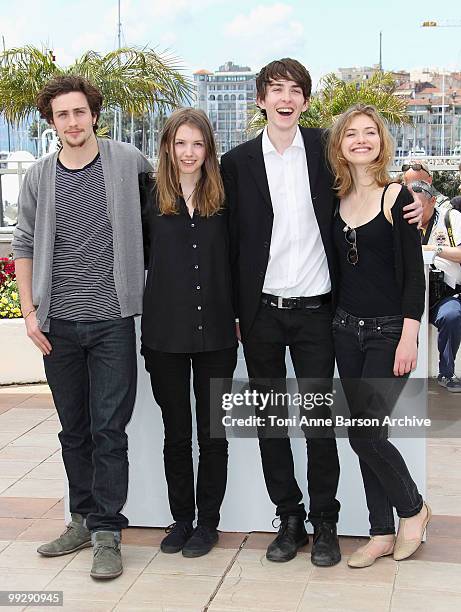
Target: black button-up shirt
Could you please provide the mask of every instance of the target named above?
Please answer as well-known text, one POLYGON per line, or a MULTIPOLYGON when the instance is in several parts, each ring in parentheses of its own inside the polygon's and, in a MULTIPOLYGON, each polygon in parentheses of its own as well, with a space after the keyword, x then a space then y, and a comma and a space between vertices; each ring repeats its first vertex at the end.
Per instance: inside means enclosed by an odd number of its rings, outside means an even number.
POLYGON ((144 298, 142 322, 142 345, 158 351, 177 353, 189 353, 225 349, 236 345, 235 320, 232 306, 227 217, 225 209, 207 219, 196 213, 191 217, 182 198, 178 199, 179 215, 160 215, 156 197, 157 193, 154 179, 147 175, 141 175, 140 183, 145 255, 148 272, 144 298))

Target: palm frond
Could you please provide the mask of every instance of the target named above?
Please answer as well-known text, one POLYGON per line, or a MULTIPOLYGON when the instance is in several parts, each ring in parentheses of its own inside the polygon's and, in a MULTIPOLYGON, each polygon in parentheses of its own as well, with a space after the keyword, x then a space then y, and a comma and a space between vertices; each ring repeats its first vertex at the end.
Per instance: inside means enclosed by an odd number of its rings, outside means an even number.
POLYGON ((20 122, 36 110, 36 97, 38 92, 47 81, 54 76, 63 72, 53 61, 50 54, 29 45, 24 47, 13 48, 0 53, 0 112, 4 115, 6 120, 12 122, 20 122))
MULTIPOLYGON (((329 128, 338 116, 355 104, 370 104, 376 107, 378 111, 389 124, 397 125, 405 123, 412 123, 406 109, 405 100, 394 94, 396 85, 391 73, 381 72, 376 72, 369 80, 357 82, 344 82, 333 73, 325 75, 320 82, 319 93, 312 98, 308 109, 300 115, 300 124, 304 127, 314 127, 329 128)), ((258 110, 251 119, 250 124, 251 128, 263 129, 266 121, 258 110)))
POLYGON ((92 50, 87 51, 70 66, 66 68, 57 66, 48 52, 29 45, 8 50, 0 54, 0 112, 9 122, 20 122, 36 110, 36 95, 47 81, 58 74, 77 74, 86 78, 101 90, 104 100, 104 109, 118 109, 139 116, 147 112, 157 110, 161 111, 190 103, 194 84, 183 73, 183 69, 178 58, 168 52, 160 53, 150 48, 127 47, 102 55, 92 50))
POLYGON ((110 138, 110 127, 108 126, 99 126, 96 132, 96 136, 99 138, 110 138))
POLYGON ((177 58, 168 54, 159 54, 152 49, 142 49, 125 47, 111 52, 103 56, 94 51, 89 51, 68 68, 67 72, 82 75, 97 86, 103 94, 105 108, 120 108, 124 112, 132 113, 138 116, 155 109, 164 110, 182 105, 190 102, 192 91, 192 82, 182 74, 182 68, 177 58))

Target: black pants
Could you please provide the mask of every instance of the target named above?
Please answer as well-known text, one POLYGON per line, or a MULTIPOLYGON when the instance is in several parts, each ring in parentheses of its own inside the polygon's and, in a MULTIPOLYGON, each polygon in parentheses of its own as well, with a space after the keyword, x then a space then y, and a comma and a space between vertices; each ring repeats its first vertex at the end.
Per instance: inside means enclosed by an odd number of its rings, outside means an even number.
POLYGON ((59 437, 61 443, 63 460, 69 483, 70 511, 85 516, 90 530, 119 530, 128 526, 128 521, 121 511, 126 501, 128 482, 127 436, 125 430, 133 412, 136 390, 136 353, 134 323, 131 317, 109 321, 91 322, 79 322, 59 320, 51 320, 48 338, 52 346, 51 354, 44 357, 45 371, 62 427, 59 437))
POLYGON ((197 494, 198 524, 215 528, 219 525, 220 510, 226 487, 227 477, 228 443, 225 438, 210 438, 210 409, 220 410, 220 406, 210 407, 210 378, 232 378, 237 363, 237 352, 235 347, 228 349, 187 354, 181 353, 166 353, 143 347, 146 368, 150 375, 154 398, 161 408, 165 432, 164 449, 164 462, 171 513, 175 521, 195 521, 195 502, 192 451, 192 420, 190 396, 190 379, 192 366, 199 455, 197 482, 197 494))
MULTIPOLYGON (((393 376, 395 352, 400 339, 403 324, 402 317, 383 317, 372 319, 360 319, 338 309, 333 322, 336 358, 351 416, 359 418, 390 416, 404 385, 405 378, 393 376), (373 393, 373 383, 377 387, 373 393)), ((359 458, 369 514, 371 536, 395 533, 393 507, 395 507, 399 516, 405 518, 416 515, 422 509, 422 499, 401 454, 387 438, 387 428, 349 428, 350 443, 359 458)))
MULTIPOLYGON (((331 329, 331 304, 325 304, 316 309, 284 310, 261 304, 254 324, 244 342, 245 358, 250 379, 266 379, 265 385, 278 384, 277 379, 286 379, 285 353, 288 345, 297 379, 332 379, 334 367, 334 359, 331 329)), ((308 464, 307 474, 310 503, 308 520, 315 525, 322 521, 337 522, 340 505, 336 498, 339 475, 339 463, 335 438, 330 431, 330 437, 306 437, 308 464)), ((263 469, 267 490, 279 516, 300 515, 304 518, 306 514, 302 501, 303 495, 295 479, 293 458, 289 437, 267 438, 260 436, 259 441, 263 469)))

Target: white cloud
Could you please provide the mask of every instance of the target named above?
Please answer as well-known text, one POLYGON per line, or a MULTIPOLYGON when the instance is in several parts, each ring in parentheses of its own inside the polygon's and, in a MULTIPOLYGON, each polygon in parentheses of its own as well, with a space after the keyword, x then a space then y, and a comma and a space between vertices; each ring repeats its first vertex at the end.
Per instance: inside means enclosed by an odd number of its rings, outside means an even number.
POLYGON ((164 48, 168 49, 174 46, 178 40, 178 35, 176 32, 172 31, 166 31, 160 36, 159 41, 159 47, 163 49, 164 48))
MULTIPOLYGON (((213 8, 217 8, 224 0, 162 0, 157 1, 149 0, 123 0, 121 18, 123 37, 129 45, 152 46, 160 51, 173 47, 182 39, 191 39, 195 31, 199 35, 203 15, 213 8), (152 39, 152 33, 161 30, 161 34, 152 39)), ((115 32, 118 20, 117 9, 113 6, 106 16, 106 21, 111 21, 111 29, 115 32)), ((115 40, 110 48, 116 48, 115 40)))
MULTIPOLYGON (((45 0, 33 3, 28 0, 15 0, 6 7, 2 7, 0 21, 0 35, 4 35, 7 48, 32 44, 39 47, 43 44, 47 47, 58 50, 59 62, 64 64, 68 63, 90 48, 104 53, 116 48, 118 44, 117 35, 118 14, 117 2, 110 0, 101 0, 98 7, 93 0, 45 0)), ((122 45, 157 46, 160 50, 174 45, 179 39, 191 39, 195 30, 198 35, 204 18, 208 18, 208 13, 218 9, 225 0, 121 0, 122 45)))
POLYGON ((266 5, 259 5, 246 14, 239 14, 226 25, 225 33, 228 38, 238 44, 239 55, 249 57, 255 69, 263 63, 280 56, 298 55, 304 45, 304 28, 302 23, 296 19, 296 14, 292 6, 281 3, 277 3, 270 6, 266 5))
MULTIPOLYGON (((178 35, 190 37, 192 28, 200 26, 194 26, 194 19, 211 9, 222 4, 225 0, 128 0, 124 0, 121 20, 123 29, 127 38, 131 40, 145 39, 153 27, 158 27, 171 29, 173 27, 179 30, 183 27, 190 28, 186 33, 178 31, 178 35)), ((112 11, 115 19, 114 24, 117 20, 116 11, 112 11)))
POLYGON ((148 0, 145 4, 144 8, 152 17, 172 19, 179 17, 188 18, 191 16, 199 13, 222 2, 222 0, 167 0, 155 2, 148 0))

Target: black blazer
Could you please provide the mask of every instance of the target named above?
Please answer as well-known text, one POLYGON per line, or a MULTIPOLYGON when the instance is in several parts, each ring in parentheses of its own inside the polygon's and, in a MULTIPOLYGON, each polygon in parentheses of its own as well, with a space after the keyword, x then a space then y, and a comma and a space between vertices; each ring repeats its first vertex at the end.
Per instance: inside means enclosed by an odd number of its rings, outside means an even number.
MULTIPOLYGON (((230 215, 231 254, 234 300, 234 307, 240 319, 240 326, 243 340, 247 336, 253 324, 260 304, 263 285, 268 263, 273 221, 273 212, 262 149, 262 133, 256 138, 242 144, 225 154, 220 161, 230 215)), ((335 205, 332 176, 327 166, 324 149, 326 133, 322 129, 300 127, 305 145, 311 192, 315 214, 328 261, 334 300, 336 291, 335 260, 336 256, 332 241, 332 223, 335 205)))

